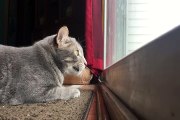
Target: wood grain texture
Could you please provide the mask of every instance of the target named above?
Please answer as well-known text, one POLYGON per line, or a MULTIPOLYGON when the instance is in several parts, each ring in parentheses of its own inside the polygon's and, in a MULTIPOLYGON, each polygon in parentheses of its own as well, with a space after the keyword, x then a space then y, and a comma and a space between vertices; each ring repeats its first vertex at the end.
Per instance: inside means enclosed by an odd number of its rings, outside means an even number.
POLYGON ((93 101, 90 108, 87 118, 87 120, 97 120, 97 96, 95 95, 93 99, 93 101))
POLYGON ((115 64, 108 68, 104 71, 102 77, 105 81, 106 84, 110 90, 114 93, 132 110, 133 110, 140 119, 155 120, 180 120, 180 113, 179 115, 180 108, 180 103, 179 105, 180 97, 179 93, 180 89, 180 73, 179 75, 180 67, 180 25, 178 27, 160 37, 138 50, 127 56, 115 64))

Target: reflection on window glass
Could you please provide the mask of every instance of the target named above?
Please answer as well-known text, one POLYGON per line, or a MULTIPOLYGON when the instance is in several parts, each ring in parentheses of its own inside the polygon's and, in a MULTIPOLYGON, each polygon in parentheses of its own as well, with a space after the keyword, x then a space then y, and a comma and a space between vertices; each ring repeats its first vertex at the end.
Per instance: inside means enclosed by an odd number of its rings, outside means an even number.
POLYGON ((180 1, 178 0, 107 0, 107 8, 106 13, 107 17, 106 24, 107 25, 106 30, 106 48, 105 53, 106 51, 105 59, 106 63, 105 64, 105 68, 113 64, 127 55, 146 44, 180 24, 180 17, 178 14, 180 10, 180 1))
POLYGON ((126 25, 126 18, 125 20, 126 14, 126 4, 125 0, 107 0, 107 28, 106 33, 107 31, 106 51, 106 65, 105 67, 109 66, 114 63, 118 60, 125 55, 125 39, 126 33, 125 35, 126 29, 125 31, 126 25))

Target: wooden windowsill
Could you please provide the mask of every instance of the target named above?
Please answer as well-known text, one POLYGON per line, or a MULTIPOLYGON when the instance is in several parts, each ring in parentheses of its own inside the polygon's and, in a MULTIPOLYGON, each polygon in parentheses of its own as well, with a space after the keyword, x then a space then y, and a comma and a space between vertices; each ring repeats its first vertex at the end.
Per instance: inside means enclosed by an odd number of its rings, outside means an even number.
POLYGON ((98 85, 80 85, 80 89, 85 90, 92 90, 94 92, 94 96, 90 105, 90 107, 86 117, 87 120, 105 120, 103 119, 109 120, 109 116, 107 111, 106 108, 102 94, 101 89, 100 90, 98 85))

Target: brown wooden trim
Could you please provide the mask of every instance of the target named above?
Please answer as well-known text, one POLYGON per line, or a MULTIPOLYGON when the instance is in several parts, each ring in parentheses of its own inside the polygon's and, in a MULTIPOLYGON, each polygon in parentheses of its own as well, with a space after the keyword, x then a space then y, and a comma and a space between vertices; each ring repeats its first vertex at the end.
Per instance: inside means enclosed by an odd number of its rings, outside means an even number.
MULTIPOLYGON (((108 68, 104 71, 102 77, 109 89, 129 107, 140 119, 157 120, 180 120, 180 115, 179 113, 180 109, 180 103, 179 105, 180 97, 179 93, 180 89, 180 30, 180 25, 178 27, 160 37, 129 55, 124 58, 108 68)), ((106 95, 106 100, 110 100, 108 95, 106 95)))
POLYGON ((84 117, 88 120, 110 120, 109 115, 107 111, 106 106, 104 102, 104 101, 100 87, 101 86, 95 85, 80 85, 80 89, 85 90, 92 90, 94 92, 94 96, 92 102, 90 103, 90 107, 86 117, 84 117))
POLYGON ((83 117, 87 120, 97 120, 97 95, 96 94, 97 90, 97 86, 95 85, 75 85, 73 86, 78 87, 82 90, 89 90, 93 91, 93 96, 91 102, 89 103, 89 107, 87 113, 85 113, 85 117, 83 117))
POLYGON ((87 120, 97 120, 97 97, 95 93, 91 106, 90 104, 90 109, 88 115, 87 116, 87 120))
POLYGON ((103 95, 102 97, 102 92, 99 85, 97 87, 97 93, 96 91, 97 95, 97 114, 98 120, 110 120, 109 115, 107 111, 106 104, 105 106, 103 95))
POLYGON ((103 96, 104 100, 108 109, 108 111, 110 115, 111 119, 116 120, 137 120, 137 119, 132 112, 128 111, 130 110, 126 108, 125 105, 123 105, 117 97, 103 84, 101 85, 101 89, 103 96))

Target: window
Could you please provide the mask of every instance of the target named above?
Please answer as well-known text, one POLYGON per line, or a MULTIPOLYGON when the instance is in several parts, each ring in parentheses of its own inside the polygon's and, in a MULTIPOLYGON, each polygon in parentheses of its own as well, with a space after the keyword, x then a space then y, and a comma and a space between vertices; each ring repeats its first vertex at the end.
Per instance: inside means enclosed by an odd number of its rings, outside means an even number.
POLYGON ((104 8, 106 9, 105 12, 106 15, 105 20, 106 27, 105 34, 105 50, 104 49, 105 56, 104 54, 105 58, 104 60, 105 62, 105 67, 109 66, 113 63, 114 63, 125 55, 125 46, 126 28, 126 0, 107 0, 104 5, 108 5, 104 8))
POLYGON ((170 30, 171 29, 180 24, 180 17, 178 14, 179 10, 180 12, 180 6, 179 8, 180 1, 178 0, 124 0, 105 0, 105 37, 104 56, 105 62, 104 66, 105 68, 113 64, 127 55, 138 49, 144 45, 151 41, 170 30))

